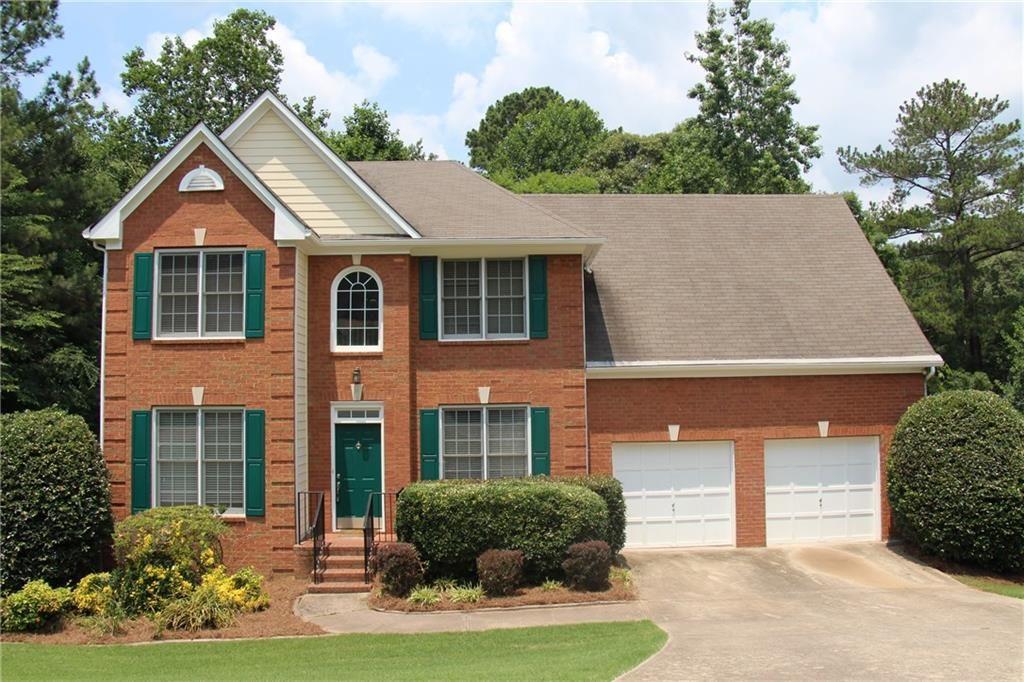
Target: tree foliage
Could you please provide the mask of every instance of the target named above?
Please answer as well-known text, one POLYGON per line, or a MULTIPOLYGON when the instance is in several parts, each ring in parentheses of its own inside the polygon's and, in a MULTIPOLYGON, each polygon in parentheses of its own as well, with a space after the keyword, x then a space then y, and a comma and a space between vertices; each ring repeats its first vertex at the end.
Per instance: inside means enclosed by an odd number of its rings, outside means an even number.
POLYGON ((145 141, 155 156, 165 151, 199 122, 205 122, 217 133, 225 128, 264 91, 278 92, 283 68, 283 56, 280 47, 267 35, 277 21, 265 12, 239 8, 223 19, 214 22, 212 34, 189 46, 178 36, 166 39, 156 59, 147 59, 142 47, 136 47, 125 56, 125 69, 121 75, 124 93, 137 99, 133 115, 145 141))
POLYGON ((324 140, 333 151, 346 160, 360 161, 367 160, 424 160, 424 155, 421 141, 409 144, 404 143, 400 137, 400 131, 392 127, 386 111, 377 103, 365 100, 361 104, 354 105, 352 113, 343 118, 344 130, 336 131, 322 130, 321 134, 324 140))
POLYGON ((735 0, 727 11, 708 3, 707 30, 696 34, 698 52, 686 56, 705 70, 705 80, 692 88, 688 94, 700 102, 696 122, 710 133, 710 154, 723 163, 725 191, 740 193, 804 192, 810 189, 800 174, 809 169, 812 159, 819 157, 817 126, 806 126, 796 122, 791 109, 800 101, 793 88, 795 77, 789 72, 790 62, 786 43, 774 37, 774 25, 766 19, 751 19, 750 0, 735 0))
POLYGON ((499 146, 522 115, 541 110, 551 103, 563 103, 565 98, 551 87, 530 87, 518 92, 510 93, 490 106, 477 128, 467 132, 465 142, 468 149, 470 166, 486 171, 492 171, 491 164, 499 146))
POLYGON ((51 38, 63 36, 63 29, 57 22, 58 0, 15 0, 4 2, 0 7, 0 76, 5 87, 14 86, 21 75, 34 75, 40 73, 49 64, 50 58, 34 59, 30 57, 31 53, 51 38))
POLYGON ((905 296, 932 342, 948 361, 967 370, 1004 374, 999 361, 1002 331, 1010 323, 1005 304, 1024 304, 1024 277, 1019 276, 1024 239, 1024 142, 1020 137, 1020 120, 1001 120, 1009 105, 1008 101, 971 94, 960 81, 946 80, 926 86, 902 106, 888 147, 879 146, 869 152, 849 147, 837 150, 841 164, 849 172, 861 175, 863 184, 892 183, 890 198, 874 212, 876 228, 888 239, 903 240, 900 250, 904 263, 899 280, 905 296), (1002 318, 1000 328, 992 330, 993 316, 1002 318))

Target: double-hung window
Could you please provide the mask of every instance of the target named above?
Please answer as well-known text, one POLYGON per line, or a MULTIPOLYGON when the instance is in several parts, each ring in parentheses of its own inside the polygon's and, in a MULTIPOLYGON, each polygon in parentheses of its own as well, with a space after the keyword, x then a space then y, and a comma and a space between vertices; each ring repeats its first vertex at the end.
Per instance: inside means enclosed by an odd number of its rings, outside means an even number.
POLYGON ((163 251, 157 253, 157 337, 239 337, 243 336, 245 296, 244 283, 245 256, 243 251, 219 250, 201 250, 197 251, 163 251))
POLYGON ((230 514, 244 514, 244 470, 243 413, 241 409, 161 409, 156 411, 155 445, 155 470, 157 506, 196 505, 200 504, 216 507, 230 514))
POLYGON ((525 259, 477 259, 473 260, 446 260, 442 262, 441 283, 442 339, 458 339, 527 338, 526 309, 527 287, 525 273, 525 259))
POLYGON ((482 408, 443 408, 442 413, 442 445, 443 479, 479 479, 527 476, 529 472, 528 453, 528 411, 526 407, 491 406, 482 408))

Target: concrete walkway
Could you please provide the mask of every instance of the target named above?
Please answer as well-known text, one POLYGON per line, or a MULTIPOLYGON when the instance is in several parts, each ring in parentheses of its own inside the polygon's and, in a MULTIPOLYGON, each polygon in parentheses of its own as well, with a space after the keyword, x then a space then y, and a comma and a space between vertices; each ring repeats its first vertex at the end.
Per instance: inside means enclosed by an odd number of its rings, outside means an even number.
POLYGON ((417 633, 455 631, 479 631, 500 628, 511 628, 600 622, 641 620, 647 618, 644 606, 639 602, 550 607, 532 607, 513 609, 436 613, 386 613, 368 609, 366 594, 306 594, 295 603, 295 614, 331 633, 417 633))

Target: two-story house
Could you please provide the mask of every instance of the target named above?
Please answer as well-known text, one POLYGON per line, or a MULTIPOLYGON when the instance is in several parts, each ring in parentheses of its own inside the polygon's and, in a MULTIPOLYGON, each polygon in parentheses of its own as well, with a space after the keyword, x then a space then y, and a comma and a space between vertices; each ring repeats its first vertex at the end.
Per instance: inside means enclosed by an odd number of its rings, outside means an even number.
POLYGON ((629 546, 750 545, 887 537, 884 453, 903 409, 924 394, 924 372, 940 363, 839 196, 514 195, 453 162, 343 162, 284 105, 265 94, 219 135, 200 124, 173 148, 103 219, 84 234, 105 252, 101 439, 111 476, 116 516, 167 504, 216 505, 234 527, 227 558, 282 573, 292 572, 298 492, 325 492, 329 531, 361 526, 369 496, 423 479, 610 473, 622 480, 627 498, 629 546))

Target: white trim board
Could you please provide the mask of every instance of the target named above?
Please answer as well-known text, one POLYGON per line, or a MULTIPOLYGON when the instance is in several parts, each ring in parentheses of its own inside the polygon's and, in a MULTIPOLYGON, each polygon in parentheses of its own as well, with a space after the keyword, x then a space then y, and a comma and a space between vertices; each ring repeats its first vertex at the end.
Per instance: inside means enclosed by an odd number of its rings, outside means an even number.
POLYGON ((199 123, 180 141, 101 219, 82 233, 85 238, 95 241, 104 241, 109 249, 120 249, 123 235, 123 222, 149 195, 155 188, 180 166, 181 162, 201 144, 205 143, 224 164, 266 205, 275 212, 274 238, 280 240, 304 240, 312 231, 259 180, 205 124, 199 123))
POLYGON ((221 135, 227 146, 233 146, 267 111, 272 111, 330 167, 334 170, 378 213, 399 232, 415 239, 420 238, 420 234, 357 174, 354 170, 331 150, 323 142, 291 109, 268 91, 257 98, 221 135))
POLYGON ((586 378, 591 379, 624 379, 748 376, 765 376, 912 373, 943 365, 942 357, 936 355, 917 356, 902 356, 855 358, 779 359, 720 360, 697 361, 654 361, 590 362, 586 363, 586 378))

